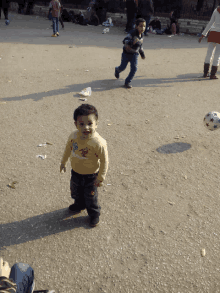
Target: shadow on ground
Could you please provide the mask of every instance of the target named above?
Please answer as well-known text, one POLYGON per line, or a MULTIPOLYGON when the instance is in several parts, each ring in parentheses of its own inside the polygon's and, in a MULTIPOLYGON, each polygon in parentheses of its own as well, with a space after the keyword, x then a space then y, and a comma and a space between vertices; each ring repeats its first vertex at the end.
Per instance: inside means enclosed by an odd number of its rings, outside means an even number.
MULTIPOLYGON (((34 101, 38 101, 44 98, 53 96, 62 95, 73 93, 74 98, 80 97, 79 92, 83 90, 83 89, 87 87, 91 87, 92 92, 99 92, 111 90, 119 88, 124 86, 124 80, 108 79, 104 80, 95 80, 89 83, 88 82, 79 84, 66 86, 65 88, 53 90, 46 92, 40 92, 22 96, 6 97, 1 99, 1 101, 14 101, 27 100, 31 99, 34 101)), ((210 80, 199 77, 199 74, 194 74, 190 74, 180 75, 175 78, 163 78, 153 79, 149 78, 139 79, 134 79, 132 82, 132 87, 168 87, 172 86, 172 83, 179 82, 207 81, 210 80)))
POLYGON ((86 229, 92 229, 89 225, 88 216, 78 215, 73 215, 67 208, 41 215, 40 215, 24 220, 11 223, 4 224, 0 224, 0 235, 4 235, 4 237, 0 239, 0 250, 3 250, 5 246, 15 245, 38 239, 54 234, 77 228, 82 227, 86 229))

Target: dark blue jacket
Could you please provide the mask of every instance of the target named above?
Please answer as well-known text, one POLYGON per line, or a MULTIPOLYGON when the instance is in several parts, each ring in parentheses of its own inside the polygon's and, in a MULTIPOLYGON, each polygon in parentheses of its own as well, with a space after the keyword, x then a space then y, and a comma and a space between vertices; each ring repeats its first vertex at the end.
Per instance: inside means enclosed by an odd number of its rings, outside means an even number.
POLYGON ((144 51, 142 46, 143 42, 143 35, 142 33, 140 38, 139 35, 139 33, 137 29, 134 29, 130 31, 123 41, 124 46, 123 48, 123 52, 127 54, 139 54, 139 52, 141 56, 145 56, 144 51), (133 43, 136 38, 138 38, 138 42, 135 44, 133 44, 133 43), (129 49, 127 46, 127 45, 130 47, 129 49))

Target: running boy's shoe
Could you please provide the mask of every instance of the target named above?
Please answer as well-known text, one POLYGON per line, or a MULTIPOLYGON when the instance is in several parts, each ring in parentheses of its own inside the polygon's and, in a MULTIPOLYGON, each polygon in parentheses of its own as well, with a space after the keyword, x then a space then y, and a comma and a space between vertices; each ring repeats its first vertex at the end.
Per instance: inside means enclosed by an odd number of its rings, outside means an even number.
POLYGON ((125 87, 129 89, 133 87, 132 86, 131 83, 127 83, 129 84, 125 84, 125 87))
POLYGON ((59 33, 57 31, 56 35, 59 36, 59 33))
POLYGON ((5 24, 8 25, 9 25, 10 21, 9 20, 5 20, 5 24))
POLYGON ((58 37, 56 36, 58 35, 54 34, 50 37, 58 37))
POLYGON ((117 69, 117 67, 115 67, 115 76, 118 80, 119 76, 119 73, 117 69))

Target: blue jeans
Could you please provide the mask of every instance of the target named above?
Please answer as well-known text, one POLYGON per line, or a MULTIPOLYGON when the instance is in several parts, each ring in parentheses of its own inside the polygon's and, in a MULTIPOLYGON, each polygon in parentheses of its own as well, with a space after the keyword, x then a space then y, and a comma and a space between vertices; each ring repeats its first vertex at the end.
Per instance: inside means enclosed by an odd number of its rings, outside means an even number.
POLYGON ((147 17, 142 17, 145 19, 146 23, 146 28, 144 34, 146 35, 149 30, 148 26, 149 28, 150 19, 151 21, 151 16, 145 16, 147 17))
POLYGON ((125 84, 129 84, 132 80, 137 70, 138 66, 138 53, 131 54, 127 54, 123 52, 122 55, 121 61, 121 65, 115 69, 119 72, 119 73, 125 70, 127 66, 128 62, 130 62, 130 68, 131 68, 130 72, 128 76, 125 80, 125 84))
POLYGON ((11 268, 11 270, 9 278, 11 278, 17 285, 17 289, 16 293, 32 293, 34 289, 34 272, 32 268, 27 264, 21 263, 15 263, 11 268))
POLYGON ((53 32, 55 35, 58 31, 59 34, 59 18, 57 17, 52 17, 53 25, 53 32))
POLYGON ((166 28, 162 29, 161 30, 159 29, 155 29, 156 33, 161 35, 165 32, 166 28))

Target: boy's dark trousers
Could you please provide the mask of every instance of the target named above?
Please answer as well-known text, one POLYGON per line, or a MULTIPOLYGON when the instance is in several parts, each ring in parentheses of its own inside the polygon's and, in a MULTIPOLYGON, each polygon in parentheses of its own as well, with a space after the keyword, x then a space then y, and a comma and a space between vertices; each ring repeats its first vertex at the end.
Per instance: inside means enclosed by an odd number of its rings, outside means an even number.
POLYGON ((71 177, 70 184, 71 196, 75 201, 74 205, 80 210, 82 210, 87 209, 88 215, 95 218, 100 216, 100 210, 101 208, 98 203, 98 193, 97 186, 94 185, 96 179, 98 175, 98 173, 94 174, 89 174, 85 175, 79 174, 72 170, 71 171, 71 177))
POLYGON ((127 54, 124 52, 123 51, 121 61, 121 65, 116 69, 119 73, 125 70, 127 66, 128 62, 130 62, 131 66, 130 65, 131 69, 130 72, 128 76, 125 81, 125 84, 129 84, 132 80, 137 70, 138 66, 138 53, 131 54, 127 54))

